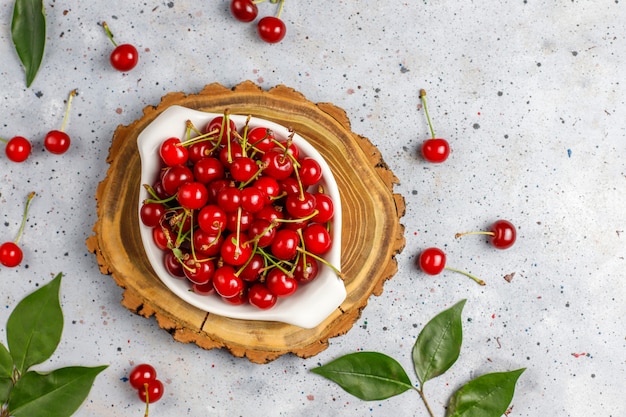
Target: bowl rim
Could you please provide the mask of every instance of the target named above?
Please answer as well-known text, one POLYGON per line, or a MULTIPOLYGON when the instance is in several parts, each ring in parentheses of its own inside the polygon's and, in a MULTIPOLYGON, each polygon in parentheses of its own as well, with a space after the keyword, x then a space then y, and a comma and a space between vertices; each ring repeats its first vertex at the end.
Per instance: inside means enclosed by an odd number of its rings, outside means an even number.
MULTIPOLYGON (((197 294, 191 291, 187 280, 173 277, 164 269, 162 260, 163 252, 157 248, 152 239, 152 229, 139 221, 140 233, 144 250, 157 277, 179 298, 195 307, 207 312, 230 318, 257 321, 275 321, 306 328, 315 328, 338 308, 347 296, 346 289, 342 279, 329 267, 321 264, 318 276, 311 282, 300 286, 295 294, 289 297, 280 299, 272 309, 262 310, 248 304, 236 306, 225 302, 214 295, 207 296, 197 294)), ((143 129, 137 137, 141 168, 138 210, 149 195, 143 184, 153 184, 161 164, 157 156, 160 143, 169 137, 185 138, 187 120, 191 121, 195 126, 203 126, 215 117, 223 116, 223 113, 207 112, 176 105, 167 108, 143 129)), ((341 200, 337 183, 329 166, 321 154, 305 139, 294 131, 293 140, 303 155, 313 157, 322 167, 323 176, 320 182, 333 202, 335 214, 332 220, 333 242, 331 249, 323 257, 337 269, 341 271, 341 200)), ((238 127, 243 126, 249 116, 249 128, 263 126, 272 129, 278 137, 286 138, 290 133, 289 129, 279 124, 262 118, 240 114, 228 115, 238 127)))

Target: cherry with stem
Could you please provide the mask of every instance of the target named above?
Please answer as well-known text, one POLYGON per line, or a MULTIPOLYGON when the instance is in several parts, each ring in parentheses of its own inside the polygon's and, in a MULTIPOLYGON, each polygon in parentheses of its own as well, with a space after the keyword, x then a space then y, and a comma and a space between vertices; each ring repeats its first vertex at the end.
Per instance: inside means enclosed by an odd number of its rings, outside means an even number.
POLYGON ((129 71, 137 65, 139 57, 137 49, 131 44, 126 43, 118 45, 106 22, 101 22, 108 38, 115 47, 110 56, 110 64, 117 70, 123 72, 129 71))
MULTIPOLYGON (((285 0, 279 0, 280 2, 279 8, 276 16, 266 16, 260 19, 257 25, 258 36, 264 41, 268 43, 278 43, 286 36, 286 24, 280 19, 283 9, 285 0)), ((278 1, 271 1, 274 3, 279 2, 278 1)))
POLYGON ((445 269, 450 271, 459 273, 468 277, 477 283, 482 286, 486 285, 484 281, 467 272, 454 268, 446 266, 446 255, 441 249, 434 247, 430 247, 421 252, 417 260, 417 266, 425 273, 429 275, 437 275, 445 269))
POLYGON ((16 267, 23 261, 23 252, 18 245, 20 239, 23 233, 25 226, 28 212, 31 202, 35 195, 35 192, 30 192, 28 196, 24 210, 22 221, 17 235, 14 241, 6 242, 0 245, 0 264, 1 264, 7 267, 16 267))
POLYGON ((466 235, 486 235, 490 236, 490 242, 496 249, 506 249, 511 247, 516 242, 516 230, 514 225, 507 220, 500 219, 493 223, 488 231, 477 231, 457 233, 455 234, 455 238, 459 238, 466 235))
POLYGON ((424 141, 421 148, 421 152, 424 159, 433 163, 440 163, 445 161, 448 157, 450 152, 450 148, 448 143, 445 139, 436 137, 431 121, 426 102, 426 91, 422 88, 420 91, 420 98, 427 120, 431 135, 431 138, 424 141))
POLYGON ((44 140, 44 145, 45 149, 54 154, 63 154, 69 149, 71 141, 69 135, 65 131, 65 126, 66 126, 73 98, 77 93, 76 88, 70 92, 67 102, 64 118, 60 130, 52 130, 47 133, 44 140))

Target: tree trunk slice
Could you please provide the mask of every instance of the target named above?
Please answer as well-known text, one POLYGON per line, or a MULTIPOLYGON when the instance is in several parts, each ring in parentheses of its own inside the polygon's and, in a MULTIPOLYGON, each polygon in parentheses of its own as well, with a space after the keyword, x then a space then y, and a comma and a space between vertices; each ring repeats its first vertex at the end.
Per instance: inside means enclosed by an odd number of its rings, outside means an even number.
POLYGON ((351 132, 349 121, 344 111, 329 103, 313 103, 292 89, 281 85, 265 91, 249 80, 229 89, 217 84, 208 85, 197 94, 170 93, 163 97, 159 105, 146 107, 141 118, 127 126, 119 126, 115 132, 107 161, 110 165, 105 179, 99 184, 96 194, 98 219, 86 243, 89 250, 95 254, 102 273, 113 277, 117 284, 124 289, 122 304, 134 313, 147 317, 154 315, 160 327, 170 332, 175 340, 187 343, 192 342, 205 349, 225 348, 237 357, 246 357, 254 363, 267 363, 288 352, 304 358, 314 356, 328 347, 328 339, 346 333, 359 317, 371 294, 380 295, 385 282, 397 272, 396 256, 405 246, 404 228, 400 221, 405 211, 404 197, 392 191, 398 180, 382 159, 380 152, 365 138, 351 132), (308 329, 276 322, 239 320, 208 313, 188 304, 172 293, 155 274, 145 254, 139 232, 138 203, 140 183, 140 161, 136 140, 141 131, 170 105, 179 105, 207 112, 222 113, 228 108, 232 114, 251 115, 291 127, 314 146, 327 161, 337 181, 342 201, 342 236, 341 265, 348 297, 332 314, 317 327, 308 329))

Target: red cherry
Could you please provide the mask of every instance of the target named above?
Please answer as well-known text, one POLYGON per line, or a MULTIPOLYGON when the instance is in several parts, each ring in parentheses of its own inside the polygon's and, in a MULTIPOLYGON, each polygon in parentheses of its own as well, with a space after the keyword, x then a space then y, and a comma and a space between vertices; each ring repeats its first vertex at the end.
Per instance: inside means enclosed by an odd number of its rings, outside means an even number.
POLYGON ((428 124, 432 137, 429 139, 424 141, 421 148, 421 152, 424 159, 433 163, 440 163, 445 161, 449 155, 450 149, 448 142, 444 139, 436 138, 435 135, 430 118, 426 102, 426 91, 423 89, 420 90, 420 96, 427 119, 428 124))
POLYGON ((316 202, 316 209, 318 212, 311 220, 314 222, 325 223, 332 219, 334 215, 334 205, 331 197, 326 194, 320 193, 314 194, 316 202))
POLYGON ((300 240, 300 239, 296 231, 285 229, 279 229, 276 233, 271 245, 272 254, 277 258, 281 260, 290 260, 295 258, 300 240))
POLYGON ((229 116, 226 112, 225 116, 218 116, 209 121, 202 132, 205 133, 216 132, 215 137, 221 138, 221 143, 225 145, 227 131, 228 133, 228 140, 232 140, 235 139, 235 132, 238 130, 235 123, 229 116), (228 120, 228 125, 226 125, 226 120, 228 120))
POLYGON ((242 269, 239 276, 245 281, 250 282, 258 281, 260 277, 261 271, 265 266, 265 258, 261 255, 259 253, 255 253, 251 258, 247 265, 242 269))
POLYGON ((215 271, 215 267, 214 263, 210 260, 206 260, 198 261, 190 257, 189 259, 185 261, 186 268, 184 268, 184 273, 187 278, 190 281, 195 284, 202 285, 210 283, 212 278, 215 271))
POLYGON ((251 22, 257 17, 258 13, 258 8, 255 3, 251 0, 232 0, 230 5, 230 9, 233 16, 238 20, 244 22, 251 22))
POLYGON ((200 182, 204 184, 208 184, 213 181, 219 179, 223 179, 225 174, 224 165, 217 158, 209 157, 204 157, 199 160, 194 164, 193 169, 193 173, 196 181, 200 182))
POLYGON ((309 282, 313 280, 317 277, 319 270, 319 265, 317 261, 312 257, 308 256, 302 256, 298 259, 294 273, 294 277, 297 281, 301 283, 305 283, 309 282))
POLYGON ((209 196, 208 192, 205 186, 201 183, 192 181, 182 184, 178 189, 178 200, 181 206, 188 209, 195 210, 203 208, 207 203, 209 196))
POLYGON ((247 139, 249 145, 263 152, 266 152, 273 148, 274 148, 276 139, 274 132, 270 129, 263 127, 255 127, 248 132, 247 139))
POLYGON ((439 163, 443 162, 448 158, 450 151, 449 144, 445 139, 437 138, 433 138, 424 141, 421 150, 423 158, 426 160, 433 163, 439 163))
POLYGON ((0 264, 6 267, 15 267, 19 265, 22 261, 23 257, 23 253, 20 247, 16 243, 12 242, 4 242, 0 247, 0 264))
POLYGON ((159 225, 165 213, 166 209, 164 205, 160 203, 153 202, 143 203, 140 209, 140 218, 143 224, 148 227, 155 227, 159 225))
POLYGON ((21 249, 18 245, 19 240, 23 233, 27 218, 27 216, 30 204, 36 193, 32 192, 28 196, 24 210, 20 227, 16 239, 11 242, 6 242, 0 245, 0 264, 1 264, 7 267, 16 267, 23 261, 23 253, 21 249))
POLYGON ((226 238, 220 249, 220 254, 225 262, 230 265, 237 266, 244 265, 252 255, 252 246, 246 243, 248 239, 247 235, 242 233, 240 234, 233 233, 226 238))
POLYGON ((157 401, 161 399, 164 393, 164 386, 160 380, 156 379, 148 382, 142 387, 138 389, 138 395, 140 399, 144 402, 152 403, 157 401))
POLYGON ((323 173, 320 164, 314 159, 310 157, 305 157, 300 160, 300 171, 299 171, 301 183, 305 186, 310 186, 315 184, 321 180, 323 173))
POLYGON ((113 67, 117 70, 122 72, 126 72, 131 70, 137 65, 139 56, 137 49, 133 45, 129 44, 122 44, 114 48, 110 56, 110 62, 113 67))
POLYGON ((493 233, 493 237, 491 239, 491 243, 495 248, 500 249, 506 249, 510 247, 515 243, 516 239, 516 230, 514 225, 510 222, 506 220, 497 220, 491 227, 490 232, 493 233))
POLYGON ((260 283, 257 283, 252 285, 249 289, 248 294, 248 300, 250 304, 260 309, 266 310, 274 306, 277 301, 277 297, 269 291, 269 290, 265 285, 260 283))
POLYGON ((258 172, 259 172, 259 168, 254 159, 247 157, 242 156, 234 158, 232 163, 230 167, 230 172, 233 179, 240 182, 246 183, 253 179, 258 172))
POLYGON ((210 257, 218 255, 220 251, 222 245, 224 241, 224 237, 222 234, 212 233, 207 233, 200 229, 194 231, 193 242, 194 247, 197 253, 203 256, 210 257))
POLYGON ((216 205, 206 205, 199 211, 197 218, 199 228, 209 234, 216 234, 225 230, 227 223, 227 217, 226 212, 216 205))
POLYGON ((465 235, 476 234, 488 235, 491 243, 496 249, 506 249, 511 247, 516 242, 516 228, 512 223, 506 220, 498 220, 492 224, 489 231, 483 231, 456 233, 455 237, 458 238, 465 235))
POLYGON ((314 223, 307 226, 303 231, 303 238, 304 246, 307 251, 317 255, 322 255, 329 251, 332 245, 332 240, 330 234, 324 225, 318 223, 314 223))
POLYGON ((156 246, 160 249, 164 251, 168 249, 168 246, 170 242, 171 237, 171 231, 168 226, 162 225, 164 226, 158 226, 153 228, 152 233, 153 240, 156 246))
POLYGON ((129 382, 132 387, 136 389, 144 389, 144 384, 156 380, 157 375, 156 371, 154 367, 148 364, 139 364, 130 372, 129 377, 129 382))
POLYGON ((48 132, 44 140, 44 145, 45 149, 54 154, 63 154, 69 149, 70 145, 70 138, 68 134, 62 131, 58 130, 53 130, 48 132))
POLYGON ((266 280, 266 285, 270 292, 280 298, 283 297, 287 297, 294 294, 296 292, 298 285, 298 281, 294 278, 278 268, 273 268, 268 274, 266 280))
POLYGON ((161 145, 159 149, 159 154, 164 163, 168 166, 180 165, 184 164, 188 161, 189 155, 188 151, 185 147, 181 145, 180 138, 172 137, 165 140, 161 145))
POLYGON ((266 16, 259 20, 257 27, 258 34, 260 38, 264 41, 268 43, 276 43, 281 41, 285 37, 286 33, 286 27, 284 23, 280 18, 273 16, 266 16))
POLYGON ((118 45, 113 38, 113 35, 105 21, 101 23, 110 41, 115 47, 110 56, 110 63, 116 70, 125 72, 134 68, 138 62, 139 55, 137 50, 132 44, 124 44, 118 45))
POLYGON ((292 194, 288 196, 285 203, 285 207, 288 213, 295 218, 304 218, 310 216, 314 211, 316 207, 316 200, 312 193, 307 192, 303 192, 305 193, 292 194))
POLYGON ((165 253, 164 260, 164 266, 168 273, 174 277, 179 278, 184 278, 185 276, 183 267, 181 263, 171 250, 165 253))
MULTIPOLYGON (((32 146, 29 140, 21 136, 16 136, 7 141, 6 140, 6 145, 5 152, 7 156, 11 161, 19 163, 25 161, 31 153, 32 146)), ((0 138, 0 141, 4 141, 4 139, 0 138)))
POLYGON ((193 181, 193 174, 190 168, 184 165, 176 165, 166 169, 163 174, 161 182, 164 190, 168 196, 172 196, 176 194, 180 186, 185 183, 193 181))
POLYGON ((213 278, 213 284, 216 292, 223 298, 229 298, 237 296, 244 288, 244 282, 236 274, 232 266, 225 265, 216 269, 213 278))

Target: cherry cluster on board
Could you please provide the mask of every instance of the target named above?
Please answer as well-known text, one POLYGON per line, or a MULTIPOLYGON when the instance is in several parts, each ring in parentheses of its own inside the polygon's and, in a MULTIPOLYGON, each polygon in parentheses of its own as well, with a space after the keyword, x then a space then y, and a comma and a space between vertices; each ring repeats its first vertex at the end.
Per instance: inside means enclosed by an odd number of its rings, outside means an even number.
MULTIPOLYGON (((271 3, 280 3, 276 16, 265 16, 258 20, 257 25, 257 33, 260 39, 268 43, 278 43, 286 36, 286 26, 283 20, 280 19, 283 9, 285 0, 270 0, 271 3)), ((230 6, 231 14, 238 20, 245 23, 253 22, 257 17, 259 13, 257 4, 264 2, 266 0, 231 0, 230 6)))
POLYGON ((323 174, 321 166, 314 158, 304 155, 293 141, 294 132, 282 139, 272 130, 262 126, 249 128, 249 116, 244 126, 237 127, 226 110, 223 116, 215 117, 199 130, 188 120, 185 140, 175 137, 165 139, 160 145, 159 154, 162 166, 152 185, 144 184, 151 197, 141 203, 140 216, 143 225, 151 227, 155 245, 162 250, 165 269, 174 277, 188 280, 194 293, 205 295, 217 294, 225 302, 236 305, 248 303, 261 309, 273 308, 279 298, 291 296, 302 285, 314 280, 323 264, 340 273, 323 258, 332 246, 332 219, 334 215, 334 203, 321 185, 323 174))
MULTIPOLYGON (((450 153, 450 147, 448 141, 442 138, 437 138, 434 132, 431 121, 426 102, 426 90, 420 89, 420 97, 427 120, 431 135, 431 137, 423 142, 421 148, 421 155, 426 161, 434 163, 442 163, 447 159, 450 153)), ((445 269, 465 275, 481 285, 485 285, 484 281, 466 272, 446 265, 446 255, 442 249, 435 247, 430 247, 421 252, 416 261, 417 266, 425 273, 431 275, 437 275, 445 269)), ((514 225, 508 220, 501 219, 494 222, 488 231, 480 231, 457 233, 454 238, 459 238, 465 235, 476 234, 487 235, 492 246, 497 249, 508 249, 516 242, 516 230, 514 225)))

